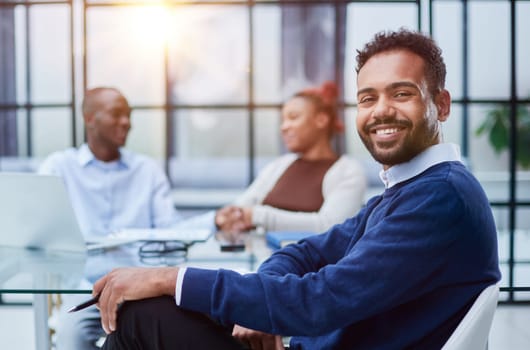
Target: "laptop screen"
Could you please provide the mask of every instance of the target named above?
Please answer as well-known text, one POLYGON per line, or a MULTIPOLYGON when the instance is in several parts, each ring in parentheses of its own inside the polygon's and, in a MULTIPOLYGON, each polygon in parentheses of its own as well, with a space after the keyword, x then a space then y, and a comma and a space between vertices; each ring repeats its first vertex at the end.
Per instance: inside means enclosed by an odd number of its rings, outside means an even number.
POLYGON ((67 192, 62 180, 59 176, 41 175, 30 173, 18 173, 0 172, 0 245, 26 248, 82 252, 86 251, 84 239, 81 232, 67 192))

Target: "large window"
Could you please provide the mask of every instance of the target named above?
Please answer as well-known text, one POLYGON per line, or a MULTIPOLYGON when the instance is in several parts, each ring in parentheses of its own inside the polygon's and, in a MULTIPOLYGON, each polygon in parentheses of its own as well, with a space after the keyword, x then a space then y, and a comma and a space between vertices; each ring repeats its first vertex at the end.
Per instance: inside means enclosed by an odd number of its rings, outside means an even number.
MULTIPOLYGON (((530 218, 528 214, 530 207, 530 164, 520 160, 530 158, 530 144, 528 136, 530 129, 530 109, 528 104, 530 95, 530 69, 526 63, 530 58, 530 47, 525 40, 530 34, 530 23, 524 19, 530 14, 530 1, 460 1, 432 0, 430 28, 433 36, 441 45, 448 65, 448 86, 453 98, 451 121, 446 127, 445 134, 450 141, 460 144, 470 167, 485 189, 491 202, 498 229, 499 247, 503 286, 530 286, 530 260, 528 254, 530 250, 530 218), (497 152, 494 145, 500 143, 507 147, 497 152), (476 132, 484 125, 489 126, 480 135, 476 132)), ((528 300, 528 294, 503 287, 509 291, 501 296, 510 302, 528 300)))
POLYGON ((75 131, 75 106, 72 34, 72 5, 66 1, 45 2, 47 1, 30 2, 0 1, 0 81, 2 85, 0 96, 0 157, 0 168, 9 170, 11 166, 17 169, 27 163, 21 157, 41 157, 54 150, 64 148, 76 143, 75 131))
POLYGON ((356 135, 354 119, 356 114, 355 51, 377 31, 406 27, 431 33, 442 47, 448 69, 447 86, 453 97, 451 118, 444 125, 445 140, 460 145, 468 165, 487 191, 497 223, 505 300, 511 302, 527 300, 530 296, 511 287, 530 286, 530 170, 524 159, 529 159, 528 129, 530 122, 530 48, 527 39, 530 35, 530 1, 521 0, 321 1, 183 1, 45 0, 0 0, 0 170, 34 170, 40 160, 52 152, 83 143, 84 133, 79 107, 85 89, 100 85, 117 87, 125 94, 134 109, 128 147, 156 158, 166 170, 175 189, 203 190, 207 189, 240 190, 249 184, 263 165, 284 151, 279 134, 279 113, 282 102, 296 90, 328 80, 336 81, 341 91, 340 113, 346 124, 346 134, 335 142, 337 149, 355 156, 368 163, 370 157, 356 135), (487 129, 480 135, 476 132, 489 119, 505 126, 507 130, 487 129), (504 142, 506 148, 496 152, 494 145, 504 142))

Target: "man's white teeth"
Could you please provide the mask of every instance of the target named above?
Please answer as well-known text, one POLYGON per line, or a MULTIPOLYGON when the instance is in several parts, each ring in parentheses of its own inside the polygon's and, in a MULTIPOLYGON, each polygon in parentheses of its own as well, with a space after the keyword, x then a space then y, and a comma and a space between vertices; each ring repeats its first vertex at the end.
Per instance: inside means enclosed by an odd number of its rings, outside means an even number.
POLYGON ((376 133, 377 135, 390 134, 398 132, 398 129, 396 128, 388 128, 386 129, 380 129, 376 130, 376 133))

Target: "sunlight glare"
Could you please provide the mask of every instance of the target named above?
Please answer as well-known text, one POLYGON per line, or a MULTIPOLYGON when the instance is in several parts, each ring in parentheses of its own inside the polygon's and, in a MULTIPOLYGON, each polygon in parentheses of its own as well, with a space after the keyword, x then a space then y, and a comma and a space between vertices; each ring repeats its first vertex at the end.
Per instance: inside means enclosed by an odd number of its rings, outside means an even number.
POLYGON ((151 49, 158 50, 166 45, 168 36, 169 26, 169 11, 167 7, 163 5, 150 5, 136 8, 129 18, 130 22, 127 27, 131 30, 130 34, 133 39, 142 49, 149 50, 151 49))

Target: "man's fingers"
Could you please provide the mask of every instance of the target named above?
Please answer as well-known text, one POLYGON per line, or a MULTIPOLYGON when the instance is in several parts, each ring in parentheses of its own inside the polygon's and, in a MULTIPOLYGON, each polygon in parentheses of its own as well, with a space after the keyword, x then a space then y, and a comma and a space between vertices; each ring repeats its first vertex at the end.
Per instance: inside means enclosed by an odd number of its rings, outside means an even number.
POLYGON ((285 348, 283 344, 283 340, 282 336, 278 336, 280 335, 276 336, 275 337, 275 350, 285 350, 285 348))
POLYGON ((101 294, 100 296, 99 303, 100 314, 101 320, 101 325, 107 335, 111 333, 109 326, 108 317, 108 295, 107 290, 104 289, 101 294))
POLYGON ((123 268, 115 269, 108 274, 105 279, 99 280, 96 289, 100 294, 98 304, 101 316, 102 326, 107 335, 117 329, 117 313, 120 304, 127 300, 135 300, 164 295, 174 295, 174 289, 178 272, 178 268, 172 268, 166 267, 157 269, 137 268, 123 268))
POLYGON ((112 280, 107 275, 107 280, 104 287, 101 292, 98 304, 99 304, 100 313, 101 319, 101 324, 106 334, 110 334, 112 332, 116 329, 117 312, 120 296, 116 290, 112 280))
POLYGON ((93 287, 92 296, 95 296, 101 293, 101 291, 104 287, 107 281, 107 276, 109 275, 105 275, 95 282, 94 286, 93 287))
POLYGON ((118 300, 115 299, 117 298, 113 298, 112 301, 109 301, 108 318, 109 328, 111 332, 115 331, 116 330, 117 322, 117 315, 119 304, 118 305, 118 300))
POLYGON ((117 320, 117 312, 119 303, 116 297, 111 295, 107 300, 106 298, 105 306, 100 308, 102 326, 106 333, 109 334, 116 330, 117 320))
POLYGON ((235 325, 231 334, 237 339, 243 343, 248 345, 252 350, 282 350, 284 349, 282 340, 282 336, 277 336, 254 330, 250 329, 237 325, 235 325))

